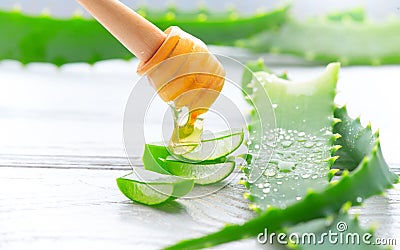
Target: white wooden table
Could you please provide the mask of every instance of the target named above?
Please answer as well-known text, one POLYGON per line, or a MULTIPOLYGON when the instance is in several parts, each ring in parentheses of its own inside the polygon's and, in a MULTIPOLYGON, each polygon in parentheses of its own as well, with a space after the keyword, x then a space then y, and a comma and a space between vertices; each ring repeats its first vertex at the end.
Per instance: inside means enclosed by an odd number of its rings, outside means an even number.
MULTIPOLYGON (((122 125, 124 108, 131 90, 137 77, 134 71, 137 61, 128 62, 114 61, 100 63, 92 67, 82 64, 68 65, 58 70, 48 65, 32 64, 25 68, 14 62, 0 62, 0 249, 155 249, 186 238, 198 236, 217 230, 226 223, 240 223, 254 216, 242 195, 244 188, 233 182, 217 193, 198 199, 179 199, 174 202, 156 207, 150 207, 134 204, 120 193, 114 179, 130 171, 130 167, 124 151, 122 135, 122 125)), ((350 114, 362 113, 362 122, 371 120, 375 128, 380 127, 384 154, 395 171, 400 172, 400 139, 398 127, 400 123, 400 100, 398 96, 400 88, 400 66, 375 67, 352 67, 342 69, 339 82, 340 97, 337 102, 348 102, 350 114)), ((400 187, 396 186, 388 195, 369 199, 362 208, 353 209, 351 213, 359 213, 361 224, 367 226, 374 222, 378 223, 378 236, 396 238, 400 249, 400 187)), ((295 80, 311 78, 322 71, 322 67, 276 67, 277 71, 286 68, 295 80)), ((221 246, 217 249, 235 249, 262 248, 253 239, 221 246)), ((141 165, 138 157, 133 164, 141 165)))

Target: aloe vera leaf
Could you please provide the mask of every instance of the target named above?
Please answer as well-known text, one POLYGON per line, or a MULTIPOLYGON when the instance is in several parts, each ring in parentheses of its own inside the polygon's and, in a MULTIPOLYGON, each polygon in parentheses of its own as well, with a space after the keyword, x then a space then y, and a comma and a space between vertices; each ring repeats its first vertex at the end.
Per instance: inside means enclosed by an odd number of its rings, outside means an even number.
MULTIPOLYGON (((245 195, 260 209, 264 210, 269 206, 284 207, 303 198, 308 189, 319 190, 329 184, 327 175, 333 162, 330 152, 334 136, 332 132, 333 118, 333 102, 338 74, 339 64, 330 64, 322 76, 310 81, 301 83, 284 80, 265 72, 259 72, 255 75, 263 85, 269 96, 274 108, 276 120, 276 130, 265 129, 262 135, 259 131, 249 131, 250 137, 249 153, 256 152, 258 148, 264 147, 266 151, 271 151, 272 155, 263 153, 259 156, 253 156, 253 160, 247 167, 247 172, 252 172, 256 168, 265 168, 263 175, 253 183, 247 183, 250 192, 245 195), (275 133, 275 142, 270 142, 265 145, 258 145, 257 138, 270 136, 275 133)), ((262 103, 258 94, 260 90, 256 90, 253 95, 255 106, 262 103)))
POLYGON ((379 135, 379 132, 373 133, 370 124, 365 128, 360 124, 360 118, 353 119, 348 116, 346 106, 341 107, 336 107, 334 112, 335 118, 341 120, 334 127, 334 132, 343 135, 334 143, 342 148, 334 154, 339 157, 335 163, 333 168, 342 169, 346 169, 350 171, 354 170, 357 166, 360 161, 365 157, 365 152, 371 152, 376 143, 376 139, 379 135))
POLYGON ((56 65, 60 65, 71 62, 84 62, 92 64, 98 61, 115 58, 128 59, 132 57, 131 53, 126 49, 109 33, 98 23, 94 20, 88 20, 78 17, 73 17, 67 20, 56 19, 48 16, 41 16, 33 17, 24 15, 21 13, 0 11, 0 33, 5 35, 0 40, 0 59, 12 59, 17 60, 24 64, 31 62, 48 62, 56 65))
MULTIPOLYGON (((353 147, 359 146, 365 151, 360 151, 363 157, 353 172, 344 171, 340 180, 332 182, 324 189, 317 192, 313 191, 309 191, 303 199, 287 206, 286 208, 270 207, 263 211, 255 206, 255 210, 261 214, 241 225, 227 225, 219 231, 199 238, 186 240, 165 249, 195 249, 204 248, 246 238, 253 237, 261 233, 267 228, 270 232, 275 232, 298 224, 338 213, 344 204, 351 204, 358 205, 365 199, 374 195, 382 194, 387 188, 391 188, 393 184, 399 182, 399 177, 394 173, 390 171, 388 166, 383 158, 380 146, 379 135, 376 133, 373 138, 372 147, 370 141, 368 147, 364 147, 365 140, 358 140, 360 137, 353 137, 357 140, 343 140, 353 143, 353 147)), ((335 115, 344 120, 345 109, 336 108, 335 115)), ((343 137, 348 136, 352 128, 351 127, 342 132, 343 137)))
POLYGON ((176 25, 202 40, 208 44, 225 44, 229 43, 233 40, 245 37, 249 37, 267 29, 276 29, 286 20, 289 6, 282 6, 269 12, 257 13, 251 17, 242 16, 234 10, 230 10, 224 13, 213 12, 205 10, 200 10, 186 13, 172 8, 166 14, 165 11, 158 12, 149 10, 145 17, 153 23, 163 30, 170 26, 176 25), (171 14, 175 18, 164 18, 171 14))
MULTIPOLYGON (((266 72, 270 74, 273 74, 274 72, 264 64, 264 59, 260 58, 257 60, 250 61, 245 64, 246 67, 242 75, 241 84, 242 90, 245 96, 245 98, 248 103, 252 104, 249 99, 250 98, 246 98, 248 96, 253 94, 253 87, 250 86, 253 76, 254 73, 262 71, 262 72, 266 72)), ((288 72, 283 72, 280 74, 278 74, 278 77, 282 79, 289 80, 287 73, 288 72)))
POLYGON ((338 158, 335 162, 333 166, 334 169, 353 171, 358 165, 364 156, 365 152, 370 151, 373 149, 376 139, 379 135, 379 131, 373 133, 371 128, 371 124, 368 124, 366 128, 361 125, 359 116, 355 119, 349 117, 346 106, 341 107, 335 107, 335 118, 339 121, 334 127, 334 133, 342 134, 345 135, 335 141, 336 151, 334 153, 338 158))
POLYGON ((338 61, 345 65, 369 65, 392 64, 400 63, 400 53, 398 49, 398 44, 400 44, 400 20, 389 20, 383 23, 375 23, 364 21, 353 21, 348 19, 341 21, 332 21, 327 18, 323 19, 316 19, 302 21, 290 19, 278 30, 265 31, 250 38, 237 41, 235 45, 240 47, 244 47, 257 52, 268 52, 282 54, 290 54, 302 57, 307 60, 323 63, 338 61))
MULTIPOLYGON (((14 11, 0 11, 0 34, 4 34, 0 40, 0 59, 15 59, 25 64, 31 62, 47 62, 57 65, 74 62, 84 62, 92 64, 100 60, 113 59, 129 59, 134 56, 126 49, 95 20, 75 16, 68 19, 59 19, 48 16, 30 16, 14 11)), ((210 44, 225 44, 233 40, 250 36, 269 28, 275 28, 284 22, 287 15, 288 5, 271 11, 248 17, 238 16, 235 12, 212 14, 204 10, 200 10, 196 12, 184 12, 173 9, 165 11, 156 11, 143 8, 137 11, 163 30, 174 24, 210 44)))
MULTIPOLYGON (((334 116, 334 126, 333 133, 343 135, 334 142, 335 146, 331 151, 334 155, 339 157, 334 163, 334 167, 342 170, 346 169, 350 171, 354 170, 362 160, 365 155, 365 152, 372 152, 376 138, 372 132, 370 123, 365 129, 361 124, 359 117, 355 119, 350 118, 348 114, 345 106, 341 107, 335 107, 334 116)), ((357 218, 350 219, 346 212, 341 212, 334 217, 337 218, 326 227, 326 219, 319 219, 321 222, 318 229, 320 234, 331 230, 335 233, 337 222, 345 222, 348 227, 347 232, 356 233, 360 236, 368 231, 362 230, 358 224, 357 218)), ((255 72, 260 71, 267 70, 267 72, 273 72, 263 64, 262 60, 258 60, 245 65, 255 72)), ((289 233, 294 232, 315 232, 310 228, 309 224, 314 225, 314 221, 301 224, 294 227, 290 228, 289 233)), ((383 249, 375 245, 367 245, 362 243, 360 244, 341 245, 341 248, 346 249, 346 247, 349 249, 383 249)), ((307 244, 296 248, 305 250, 312 249, 321 249, 321 244, 317 245, 307 244)), ((331 249, 337 247, 337 245, 332 245, 326 240, 323 245, 324 249, 331 249)), ((250 79, 247 78, 242 81, 243 85, 250 79)), ((374 237, 371 228, 368 232, 374 237)), ((372 243, 374 238, 371 238, 372 243)))
POLYGON ((378 137, 376 137, 374 147, 371 152, 364 152, 365 156, 356 169, 352 172, 344 171, 340 180, 336 182, 331 182, 324 190, 317 192, 308 192, 306 196, 301 200, 283 209, 271 207, 254 218, 241 225, 230 225, 226 226, 219 231, 199 238, 180 242, 165 249, 196 249, 208 247, 228 242, 256 236, 267 228, 272 232, 314 219, 323 218, 329 215, 337 213, 344 204, 348 202, 355 205, 359 205, 361 200, 363 200, 374 195, 382 194, 387 188, 391 188, 393 184, 399 182, 399 177, 390 171, 383 158, 378 137))
MULTIPOLYGON (((241 84, 242 90, 244 93, 245 97, 253 94, 253 87, 249 86, 252 80, 254 72, 261 72, 259 71, 266 72, 272 74, 273 72, 269 68, 265 66, 263 59, 260 58, 259 60, 247 62, 245 66, 247 67, 244 71, 242 75, 241 84)), ((249 98, 245 98, 247 102, 251 104, 251 103, 249 98)))
MULTIPOLYGON (((333 133, 335 134, 346 135, 334 141, 334 146, 330 152, 336 156, 340 156, 334 163, 333 168, 342 170, 346 169, 350 171, 354 170, 362 159, 360 152, 353 156, 353 152, 358 150, 356 143, 358 137, 363 137, 362 141, 367 140, 373 140, 373 134, 370 125, 365 130, 362 125, 359 118, 353 119, 348 116, 346 107, 339 108, 336 106, 334 114, 334 122, 333 133), (348 133, 348 131, 352 131, 352 133, 348 133)), ((248 86, 252 79, 254 73, 261 71, 269 73, 274 73, 264 63, 263 59, 261 57, 260 59, 246 63, 247 70, 244 71, 242 78, 242 87, 248 95, 252 95, 252 88, 248 86)), ((289 79, 287 74, 285 73, 279 76, 280 78, 289 79)), ((363 149, 366 151, 371 151, 373 144, 370 143, 370 150, 363 149)))
MULTIPOLYGON (((334 141, 334 146, 331 151, 334 156, 338 156, 337 160, 334 163, 333 168, 342 170, 345 169, 351 171, 355 169, 364 156, 358 147, 362 144, 363 150, 365 152, 371 151, 373 146, 374 137, 371 128, 370 124, 364 129, 360 122, 360 118, 353 119, 348 116, 346 106, 342 107, 335 107, 333 133, 336 134, 344 135, 334 141), (369 140, 371 143, 364 143, 369 140), (369 144, 369 149, 364 147, 368 147, 369 144)), ((253 73, 263 71, 270 73, 273 71, 266 66, 261 58, 258 60, 246 63, 247 70, 244 71, 242 79, 242 88, 246 90, 247 93, 252 94, 252 89, 248 86, 251 81, 253 73)), ((279 78, 289 79, 287 74, 285 72, 284 75, 280 75, 279 78)))
MULTIPOLYGON (((373 147, 373 143, 375 139, 371 129, 371 125, 369 123, 366 129, 360 124, 360 117, 353 119, 347 114, 347 110, 345 106, 340 108, 336 106, 334 113, 334 121, 333 134, 345 135, 334 141, 334 146, 330 152, 338 159, 334 163, 333 168, 342 170, 345 169, 351 171, 355 169, 364 156, 363 152, 371 151, 373 147), (366 142, 370 141, 370 143, 366 142)), ((248 83, 250 83, 252 78, 252 74, 260 71, 264 71, 271 74, 273 71, 266 66, 261 58, 260 59, 246 63, 247 70, 244 71, 242 79, 242 89, 250 89, 245 92, 251 93, 252 88, 248 87, 248 83)), ((280 78, 289 79, 287 74, 285 73, 279 76, 280 78)), ((348 14, 355 12, 357 15, 358 8, 348 14)))

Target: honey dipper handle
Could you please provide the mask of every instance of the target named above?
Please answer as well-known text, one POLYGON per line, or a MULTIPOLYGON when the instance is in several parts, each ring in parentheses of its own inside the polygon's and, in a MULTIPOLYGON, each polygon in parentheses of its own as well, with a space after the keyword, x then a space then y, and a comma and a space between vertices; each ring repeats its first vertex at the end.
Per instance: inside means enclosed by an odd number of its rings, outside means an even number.
POLYGON ((151 58, 164 41, 166 36, 160 29, 125 5, 117 0, 76 0, 91 14, 112 34, 130 51, 139 59, 144 62, 151 58))

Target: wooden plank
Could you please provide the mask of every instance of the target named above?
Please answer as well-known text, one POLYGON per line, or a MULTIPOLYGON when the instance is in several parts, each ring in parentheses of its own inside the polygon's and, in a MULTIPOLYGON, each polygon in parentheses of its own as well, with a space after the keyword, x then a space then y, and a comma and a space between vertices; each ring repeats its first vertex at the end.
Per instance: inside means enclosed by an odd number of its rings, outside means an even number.
POLYGON ((9 155, 2 154, 0 160, 0 167, 39 168, 48 168, 81 169, 104 169, 125 170, 129 170, 133 166, 142 166, 143 164, 140 157, 131 159, 131 163, 126 157, 98 156, 90 156, 68 155, 9 155))
POLYGON ((197 236, 213 231, 227 223, 240 223, 253 216, 242 197, 243 187, 233 183, 217 193, 198 199, 184 199, 157 207, 151 207, 134 204, 126 199, 119 191, 115 183, 115 178, 123 175, 127 171, 103 170, 8 168, 0 168, 0 234, 0 247, 13 248, 25 247, 34 248, 53 244, 64 247, 80 247, 113 246, 117 249, 134 247, 157 248, 184 238, 197 236))
MULTIPOLYGON (((151 207, 135 204, 125 198, 119 191, 115 183, 115 178, 123 175, 126 171, 114 170, 58 169, 16 168, 1 167, 0 172, 0 245, 1 249, 46 248, 55 247, 68 248, 104 248, 127 249, 133 247, 141 249, 156 249, 185 238, 199 236, 216 230, 226 223, 241 223, 255 215, 247 208, 247 201, 241 196, 245 188, 235 183, 238 179, 216 193, 195 199, 179 199, 174 202, 156 207, 151 207)), ((389 191, 387 195, 368 199, 363 207, 351 209, 351 213, 359 213, 361 224, 366 226, 373 222, 378 222, 378 235, 382 237, 392 237, 400 235, 400 188, 398 184, 395 189, 389 191)), ((222 246, 221 249, 226 249, 229 245, 232 249, 259 248, 254 239, 222 246)))

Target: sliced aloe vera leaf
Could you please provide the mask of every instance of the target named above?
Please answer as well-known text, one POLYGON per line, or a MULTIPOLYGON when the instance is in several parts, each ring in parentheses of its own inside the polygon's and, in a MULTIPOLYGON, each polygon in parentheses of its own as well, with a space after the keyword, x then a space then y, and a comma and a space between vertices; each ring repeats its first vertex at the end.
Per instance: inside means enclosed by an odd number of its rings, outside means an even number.
POLYGON ((193 150, 187 154, 179 155, 179 159, 195 162, 200 162, 205 160, 210 161, 218 159, 226 156, 230 154, 240 147, 243 141, 244 137, 244 131, 241 129, 235 129, 231 130, 224 131, 214 134, 206 134, 202 139, 200 144, 193 150))
MULTIPOLYGON (((276 120, 276 130, 265 129, 263 134, 251 127, 249 131, 250 137, 249 153, 257 152, 259 148, 263 148, 265 152, 261 154, 253 156, 251 163, 246 167, 245 172, 248 176, 253 171, 264 173, 255 181, 245 183, 250 192, 245 194, 252 202, 255 207, 264 210, 270 206, 284 207, 303 198, 309 189, 320 190, 328 185, 328 173, 332 164, 330 152, 333 140, 332 128, 333 124, 333 102, 339 67, 339 64, 330 64, 322 76, 313 80, 301 83, 284 80, 266 72, 256 72, 256 76, 263 85, 273 103, 276 120), (260 138, 273 135, 276 141, 270 141, 265 145, 259 145, 260 138)), ((253 100, 256 107, 263 102, 259 99, 258 90, 253 93, 253 100)))
POLYGON ((135 168, 133 172, 127 175, 117 178, 117 184, 120 190, 125 196, 133 201, 143 204, 150 205, 157 205, 176 198, 184 196, 192 190, 194 183, 193 179, 182 178, 169 175, 163 175, 155 172, 149 171, 143 169, 135 168))
POLYGON ((164 159, 171 155, 169 151, 168 152, 168 148, 161 143, 156 143, 152 144, 145 144, 145 147, 144 152, 142 158, 143 163, 146 170, 152 171, 163 174, 170 174, 165 168, 165 163, 164 159))
MULTIPOLYGON (((244 137, 244 130, 234 129, 236 130, 230 130, 219 132, 213 135, 205 135, 200 144, 195 150, 190 153, 183 155, 175 155, 174 157, 182 161, 192 163, 200 162, 204 164, 220 163, 225 161, 225 157, 235 151, 242 144, 244 137), (210 156, 208 157, 202 157, 204 156, 210 156)), ((172 156, 168 149, 162 142, 158 143, 146 144, 145 147, 142 159, 145 169, 163 174, 170 174, 166 168, 165 163, 165 159, 172 156)))
POLYGON ((229 176, 233 171, 235 167, 235 161, 229 161, 218 163, 199 163, 193 164, 179 161, 172 157, 167 157, 165 164, 166 169, 172 174, 178 176, 189 178, 193 178, 195 183, 202 185, 212 184, 221 181, 229 176))

